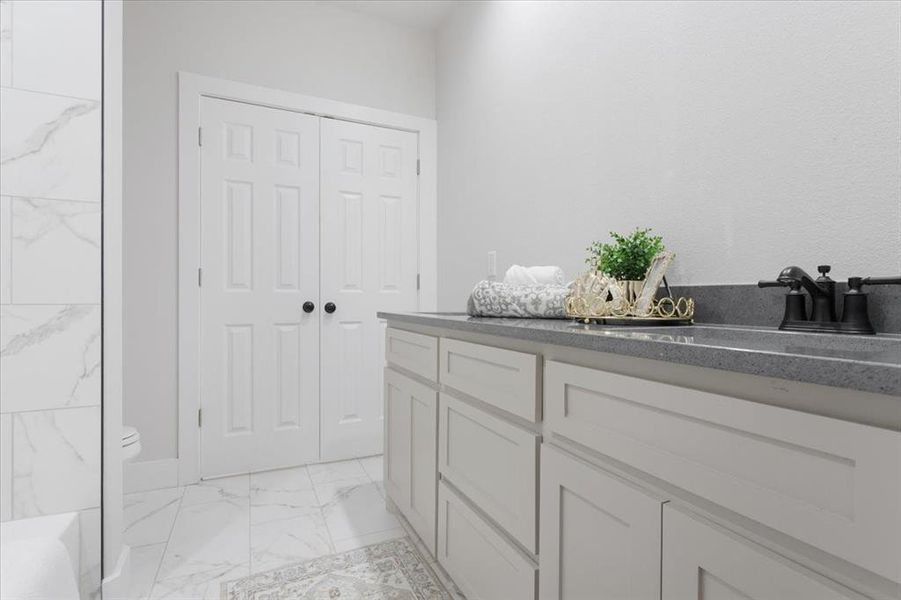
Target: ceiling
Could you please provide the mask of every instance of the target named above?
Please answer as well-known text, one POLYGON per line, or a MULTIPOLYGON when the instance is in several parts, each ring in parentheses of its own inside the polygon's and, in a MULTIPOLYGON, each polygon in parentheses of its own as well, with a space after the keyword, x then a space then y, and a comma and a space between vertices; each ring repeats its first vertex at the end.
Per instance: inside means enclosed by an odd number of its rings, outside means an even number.
POLYGON ((326 0, 321 3, 381 18, 388 21, 414 28, 429 30, 436 29, 449 13, 459 0, 326 0))

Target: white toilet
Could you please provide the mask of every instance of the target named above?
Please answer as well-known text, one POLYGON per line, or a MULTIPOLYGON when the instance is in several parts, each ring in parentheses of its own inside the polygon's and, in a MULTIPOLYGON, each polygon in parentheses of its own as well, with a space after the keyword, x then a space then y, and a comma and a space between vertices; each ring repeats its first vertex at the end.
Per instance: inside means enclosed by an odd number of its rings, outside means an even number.
POLYGON ((140 434, 135 427, 123 425, 122 432, 122 459, 124 463, 135 459, 141 451, 141 445, 140 434))

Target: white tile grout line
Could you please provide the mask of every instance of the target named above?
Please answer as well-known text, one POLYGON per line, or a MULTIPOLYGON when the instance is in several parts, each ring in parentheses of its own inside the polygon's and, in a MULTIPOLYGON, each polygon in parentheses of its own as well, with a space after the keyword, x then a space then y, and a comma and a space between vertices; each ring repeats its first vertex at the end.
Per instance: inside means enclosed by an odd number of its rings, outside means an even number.
POLYGON ((153 592, 157 584, 162 563, 166 555, 175 525, 182 508, 182 502, 187 486, 181 486, 181 492, 179 497, 178 506, 176 510, 176 514, 169 529, 169 533, 166 540, 164 548, 154 573, 153 580, 148 593, 147 598, 153 598, 153 592))
POLYGON ((0 86, 0 89, 11 91, 20 91, 30 94, 34 94, 48 96, 65 99, 98 104, 102 102, 102 98, 91 98, 58 93, 15 86, 12 80, 12 73, 10 73, 11 77, 10 85, 0 86))
POLYGON ((311 488, 316 499, 317 508, 320 517, 328 535, 329 547, 330 553, 335 553, 336 550, 333 537, 323 510, 322 503, 311 474, 308 466, 304 468, 308 478, 310 480, 311 488))

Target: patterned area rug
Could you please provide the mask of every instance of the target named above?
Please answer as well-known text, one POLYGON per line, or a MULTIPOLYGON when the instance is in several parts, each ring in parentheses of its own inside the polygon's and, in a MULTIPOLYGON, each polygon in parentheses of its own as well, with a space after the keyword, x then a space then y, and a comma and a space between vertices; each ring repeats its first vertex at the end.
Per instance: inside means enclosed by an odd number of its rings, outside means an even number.
POLYGON ((332 555, 254 575, 222 584, 222 598, 226 600, 451 600, 451 596, 408 539, 401 538, 338 554, 332 555))

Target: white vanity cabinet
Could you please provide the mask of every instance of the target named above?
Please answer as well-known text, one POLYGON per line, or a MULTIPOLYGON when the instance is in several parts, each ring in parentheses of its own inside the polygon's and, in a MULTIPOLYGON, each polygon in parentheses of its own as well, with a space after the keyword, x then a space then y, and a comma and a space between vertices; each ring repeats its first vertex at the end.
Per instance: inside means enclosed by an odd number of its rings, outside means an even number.
POLYGON ((384 481, 386 493, 410 524, 433 555, 436 547, 437 439, 437 391, 389 367, 385 371, 385 418, 386 428, 384 457, 385 461, 384 481))
MULTIPOLYGON (((826 600, 855 599, 901 600, 901 434, 895 426, 876 427, 790 408, 793 397, 853 402, 860 398, 849 391, 752 376, 720 375, 712 389, 698 389, 707 381, 686 366, 676 375, 668 363, 647 361, 639 369, 620 357, 594 351, 431 326, 416 330, 389 329, 386 376, 386 488, 388 495, 469 600, 826 600)), ((900 398, 881 396, 879 402, 900 402, 900 398)))
POLYGON ((660 600, 661 532, 661 512, 662 500, 605 471, 568 455, 552 446, 546 445, 542 449, 541 467, 540 572, 539 600, 586 600, 596 598, 640 600, 660 600))
POLYGON ((662 600, 811 600, 861 600, 865 597, 858 594, 722 528, 669 506, 665 506, 663 512, 662 600))
POLYGON ((741 399, 554 361, 545 362, 544 395, 547 428, 600 453, 795 538, 885 576, 898 576, 901 568, 901 435, 895 432, 747 401, 741 399))

